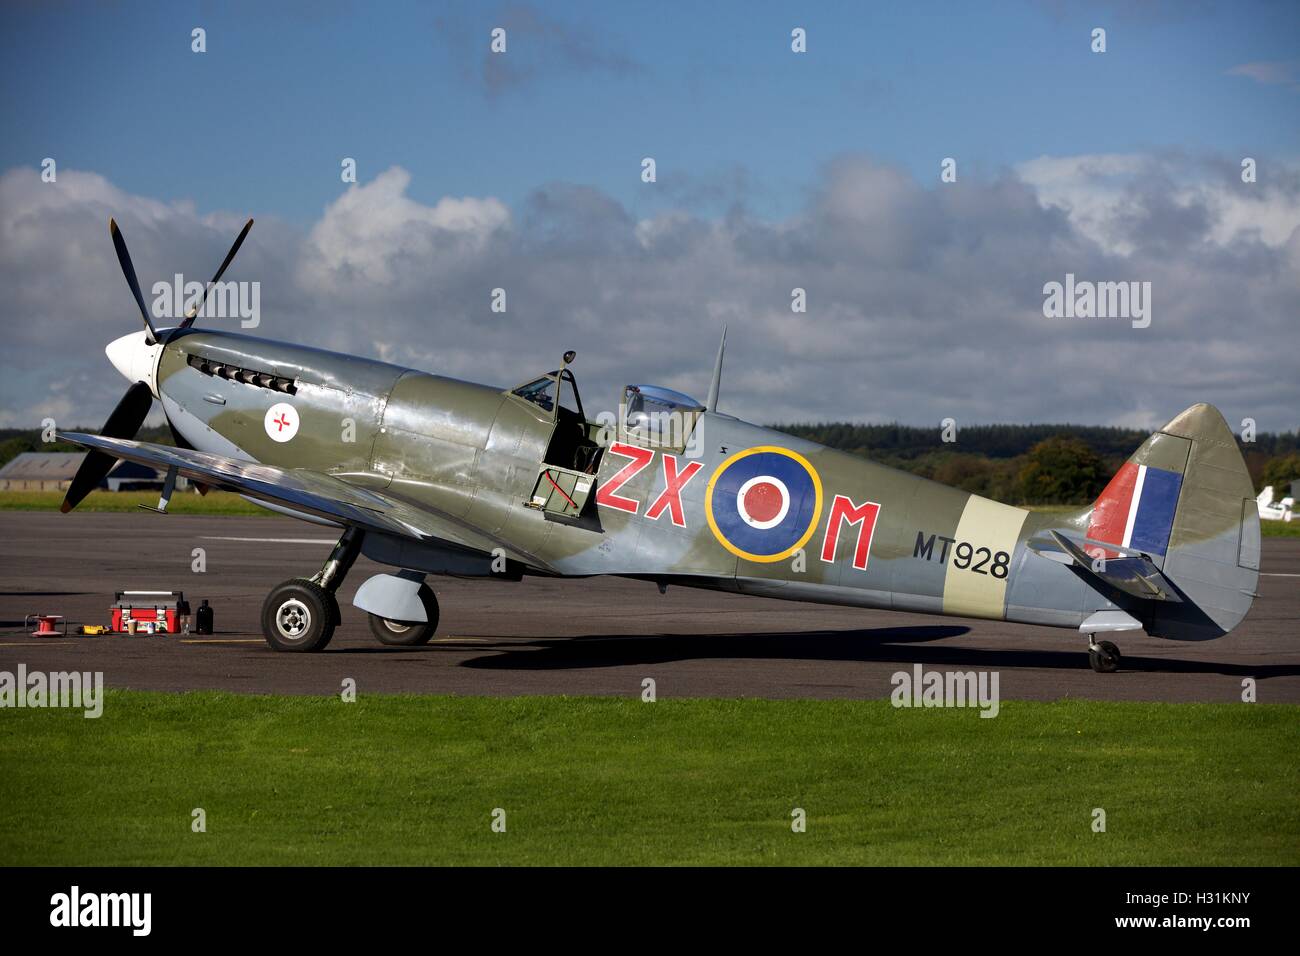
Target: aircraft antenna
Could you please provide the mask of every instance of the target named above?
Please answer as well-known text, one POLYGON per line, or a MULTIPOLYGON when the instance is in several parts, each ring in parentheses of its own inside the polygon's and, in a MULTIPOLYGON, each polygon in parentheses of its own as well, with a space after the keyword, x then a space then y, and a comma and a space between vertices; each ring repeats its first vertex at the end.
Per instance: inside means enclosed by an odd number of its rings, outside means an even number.
POLYGON ((706 407, 709 412, 716 412, 719 395, 721 375, 725 348, 726 330, 726 325, 724 325, 718 350, 715 365, 706 403, 706 407))

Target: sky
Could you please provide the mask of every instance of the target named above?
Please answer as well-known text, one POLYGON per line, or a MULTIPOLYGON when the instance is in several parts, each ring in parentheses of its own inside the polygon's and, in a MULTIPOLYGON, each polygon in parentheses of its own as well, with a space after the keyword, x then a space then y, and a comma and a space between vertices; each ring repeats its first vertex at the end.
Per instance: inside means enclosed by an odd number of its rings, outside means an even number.
POLYGON ((1196 400, 1216 403, 1235 427, 1247 416, 1268 432, 1300 426, 1300 377, 1295 374, 1300 287, 1300 3, 661 3, 23 3, 0 6, 0 274, 4 339, 0 426, 100 423, 124 388, 101 346, 140 325, 107 237, 107 216, 118 217, 144 286, 177 273, 206 279, 248 215, 258 222, 227 278, 261 284, 261 335, 357 352, 447 375, 507 385, 530 379, 571 347, 588 408, 612 407, 624 382, 651 382, 703 394, 721 326, 729 326, 722 409, 753 421, 1069 422, 1157 427, 1196 400), (1044 316, 1044 286, 1070 275, 1086 281, 1150 283, 1150 322, 1044 316), (357 183, 340 180, 343 158, 356 160, 357 183), (506 52, 490 52, 491 30, 505 29, 506 52), (506 312, 489 310, 494 288, 506 289, 506 312), (806 30, 806 53, 791 51, 792 29, 806 30), (955 159, 956 181, 940 181, 943 159, 955 159), (41 181, 43 159, 56 160, 57 180, 41 181), (793 289, 804 289, 807 312, 791 311, 793 289), (1245 157, 1255 160, 1256 181, 1241 181, 1245 157), (644 158, 656 161, 656 181, 642 181, 644 158), (206 51, 192 51, 194 28, 205 30, 206 51), (1105 29, 1106 51, 1093 52, 1095 28, 1105 29))

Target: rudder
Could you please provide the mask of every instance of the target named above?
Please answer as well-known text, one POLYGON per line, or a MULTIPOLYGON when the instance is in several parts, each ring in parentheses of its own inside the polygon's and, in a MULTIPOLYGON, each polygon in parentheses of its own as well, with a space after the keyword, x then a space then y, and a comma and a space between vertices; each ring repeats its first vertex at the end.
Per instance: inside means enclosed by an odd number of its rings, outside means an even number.
POLYGON ((1148 634, 1182 640, 1208 640, 1229 632, 1242 620, 1252 604, 1258 581, 1260 531, 1252 484, 1234 436, 1219 411, 1209 404, 1197 404, 1185 410, 1152 436, 1124 463, 1087 515, 1087 538, 1146 553, 1180 592, 1181 601, 1144 601, 1138 610, 1148 634))

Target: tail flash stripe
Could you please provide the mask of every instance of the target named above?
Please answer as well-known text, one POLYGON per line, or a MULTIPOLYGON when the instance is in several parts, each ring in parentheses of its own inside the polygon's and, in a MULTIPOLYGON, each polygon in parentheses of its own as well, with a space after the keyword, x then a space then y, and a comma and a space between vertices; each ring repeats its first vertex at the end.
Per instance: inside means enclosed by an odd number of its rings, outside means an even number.
POLYGON ((1145 476, 1142 482, 1138 508, 1132 530, 1130 547, 1147 553, 1164 555, 1167 550, 1179 497, 1183 476, 1175 472, 1161 469, 1144 467, 1145 476))
POLYGON ((1140 508, 1144 483, 1148 467, 1142 464, 1138 469, 1132 493, 1132 499, 1129 506, 1123 537, 1121 543, 1125 547, 1130 547, 1134 527, 1140 508))
POLYGON ((1134 498, 1134 491, 1139 467, 1131 462, 1126 462, 1112 478, 1096 502, 1089 522, 1088 537, 1094 540, 1119 545, 1124 540, 1129 520, 1130 506, 1134 498))
POLYGON ((1095 505, 1089 521, 1088 536, 1093 540, 1131 548, 1155 555, 1164 555, 1167 550, 1183 477, 1178 472, 1126 462, 1111 480, 1095 505))

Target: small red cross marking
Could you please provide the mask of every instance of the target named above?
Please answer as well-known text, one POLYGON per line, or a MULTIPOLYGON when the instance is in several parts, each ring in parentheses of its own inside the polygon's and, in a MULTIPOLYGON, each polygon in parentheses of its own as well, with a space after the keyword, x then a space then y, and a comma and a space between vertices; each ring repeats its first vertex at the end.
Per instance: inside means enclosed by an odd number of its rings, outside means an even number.
POLYGON ((284 427, 290 424, 285 417, 285 413, 282 411, 279 418, 273 420, 273 422, 279 426, 278 430, 282 432, 284 427))

